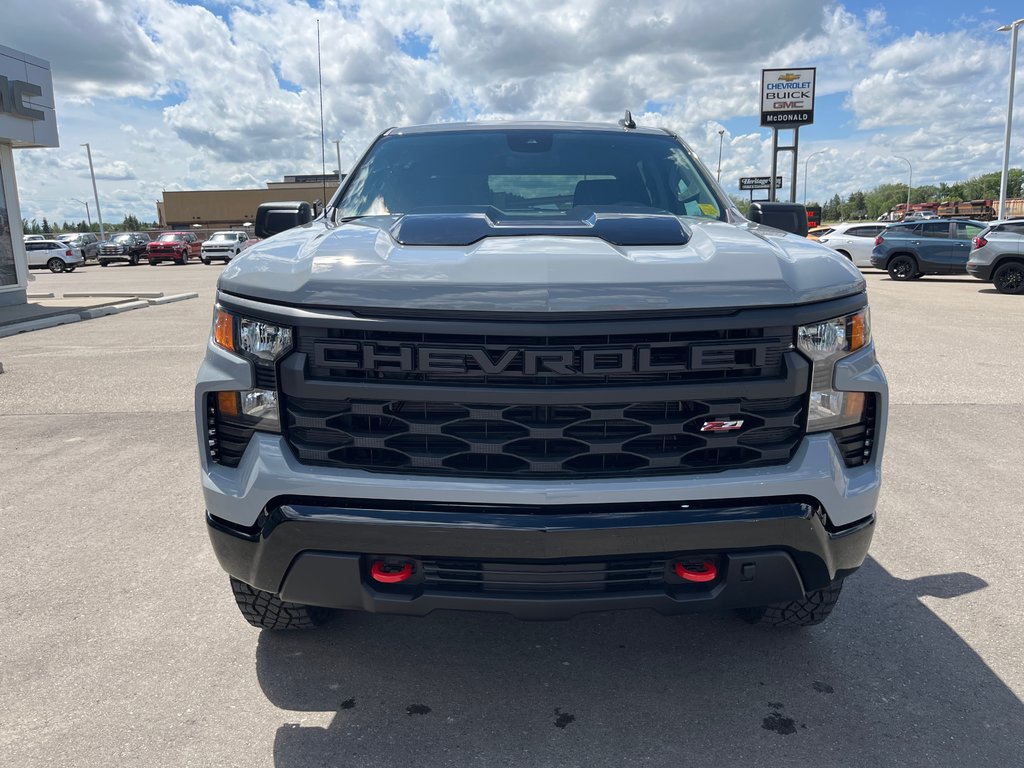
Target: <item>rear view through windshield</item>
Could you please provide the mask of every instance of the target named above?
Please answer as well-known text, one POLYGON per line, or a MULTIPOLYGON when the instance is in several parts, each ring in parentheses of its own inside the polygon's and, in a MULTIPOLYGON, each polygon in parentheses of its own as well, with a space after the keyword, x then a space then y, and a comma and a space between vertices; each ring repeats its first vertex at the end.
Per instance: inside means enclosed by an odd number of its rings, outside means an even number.
POLYGON ((338 204, 337 217, 459 211, 493 207, 510 217, 558 217, 575 208, 620 212, 655 211, 688 216, 724 218, 722 208, 687 151, 672 136, 598 131, 512 129, 460 131, 388 136, 380 139, 357 169, 338 204))

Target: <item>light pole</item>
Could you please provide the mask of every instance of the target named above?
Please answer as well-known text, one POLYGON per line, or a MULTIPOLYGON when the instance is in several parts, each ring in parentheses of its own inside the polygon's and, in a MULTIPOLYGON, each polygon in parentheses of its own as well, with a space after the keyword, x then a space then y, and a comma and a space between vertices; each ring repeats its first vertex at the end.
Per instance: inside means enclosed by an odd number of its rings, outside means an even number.
POLYGON ((804 189, 803 197, 805 206, 807 202, 807 189, 808 167, 810 159, 819 154, 825 153, 830 150, 827 148, 815 152, 808 156, 805 160, 804 189))
POLYGON ((904 217, 910 212, 910 205, 912 185, 912 164, 908 159, 900 156, 892 156, 895 158, 907 162, 909 170, 908 188, 906 209, 905 209, 904 217))
POLYGON ((722 159, 722 155, 724 136, 725 129, 719 129, 718 133, 720 137, 720 144, 718 162, 717 176, 716 181, 720 182, 721 167, 722 159))
POLYGON ((1005 209, 1010 148, 1011 130, 1015 77, 1018 33, 1020 25, 1024 24, 1024 18, 998 28, 997 31, 1011 31, 1011 47, 1007 113, 999 199, 998 211, 997 215, 999 219, 1005 218, 1005 209))
POLYGON ((332 140, 336 147, 337 163, 339 182, 340 184, 341 174, 341 164, 340 145, 341 139, 332 140))
POLYGON ((90 213, 89 204, 87 201, 83 201, 78 199, 72 198, 73 201, 82 204, 86 207, 87 213, 87 220, 88 226, 91 232, 91 217, 90 213))
POLYGON ((105 241, 105 232, 99 202, 95 175, 91 155, 91 148, 88 142, 80 145, 86 147, 94 195, 94 199, 96 207, 100 230, 100 239, 105 241))

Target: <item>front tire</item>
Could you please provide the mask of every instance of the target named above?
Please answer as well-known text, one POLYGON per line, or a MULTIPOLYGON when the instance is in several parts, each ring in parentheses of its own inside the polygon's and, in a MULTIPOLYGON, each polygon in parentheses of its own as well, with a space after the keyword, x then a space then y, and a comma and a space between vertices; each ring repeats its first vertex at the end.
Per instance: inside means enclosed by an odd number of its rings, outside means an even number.
POLYGON ((54 257, 47 261, 47 266, 52 273, 59 273, 64 272, 66 266, 64 261, 56 257, 54 257))
POLYGON ((1016 262, 1012 262, 1001 265, 992 276, 993 284, 1000 293, 1015 295, 1019 295, 1024 294, 1024 264, 1016 262))
POLYGON ((183 251, 180 256, 176 263, 180 265, 186 265, 188 260, 188 255, 187 251, 183 251))
POLYGON ((129 260, 129 266, 137 266, 140 260, 138 255, 130 255, 129 260))
POLYGON ((914 279, 919 273, 916 261, 910 256, 901 255, 894 258, 890 261, 888 266, 887 271, 891 279, 895 281, 906 281, 914 279))
POLYGON ((99 262, 101 267, 108 267, 110 263, 109 261, 101 261, 99 262))
POLYGON ((330 619, 331 611, 328 609, 283 601, 271 593, 255 588, 231 576, 230 583, 237 605, 243 616, 251 625, 262 629, 279 630, 313 629, 330 619))
POLYGON ((209 266, 211 263, 211 259, 206 257, 201 258, 203 264, 209 266))
POLYGON ((838 601, 843 584, 842 579, 838 579, 823 589, 810 591, 803 598, 786 603, 780 603, 762 607, 741 609, 739 613, 742 618, 750 623, 784 627, 802 627, 820 624, 829 616, 838 601))
POLYGON ((153 267, 156 267, 158 264, 159 263, 155 260, 150 259, 149 261, 149 265, 153 267))

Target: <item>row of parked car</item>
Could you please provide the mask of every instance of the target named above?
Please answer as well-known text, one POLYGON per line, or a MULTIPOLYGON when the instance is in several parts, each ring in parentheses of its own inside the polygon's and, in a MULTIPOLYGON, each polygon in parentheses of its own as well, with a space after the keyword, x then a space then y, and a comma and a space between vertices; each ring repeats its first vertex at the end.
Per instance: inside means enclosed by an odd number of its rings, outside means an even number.
POLYGON ((42 235, 26 235, 24 239, 29 268, 47 268, 54 272, 72 272, 79 266, 94 258, 103 267, 120 262, 135 266, 145 260, 153 267, 165 260, 184 265, 194 257, 208 265, 215 260, 228 262, 256 241, 243 231, 222 231, 213 233, 207 240, 201 242, 195 233, 186 231, 170 231, 162 233, 153 240, 147 233, 135 232, 116 233, 111 239, 101 242, 94 233, 72 233, 49 237, 42 235))
POLYGON ((871 267, 887 271, 893 280, 904 281, 918 279, 926 275, 968 274, 991 283, 1001 293, 1024 294, 1024 218, 984 223, 975 220, 927 218, 922 220, 907 220, 893 224, 855 222, 815 228, 807 235, 848 258, 858 267, 871 267))

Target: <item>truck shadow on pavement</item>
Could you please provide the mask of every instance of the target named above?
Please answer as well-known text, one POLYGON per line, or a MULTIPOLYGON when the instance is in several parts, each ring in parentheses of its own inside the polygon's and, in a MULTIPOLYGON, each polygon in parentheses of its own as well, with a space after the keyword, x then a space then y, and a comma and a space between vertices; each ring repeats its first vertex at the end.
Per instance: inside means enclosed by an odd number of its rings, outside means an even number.
POLYGON ((275 734, 274 759, 276 767, 432 765, 716 765, 933 766, 1018 764, 1024 743, 1024 706, 977 654, 918 598, 956 599, 987 586, 982 579, 960 572, 900 581, 870 559, 848 583, 834 615, 822 626, 796 631, 752 627, 729 615, 662 616, 644 611, 584 615, 558 624, 523 622, 503 615, 438 613, 423 619, 346 613, 322 629, 302 634, 260 633, 255 670, 264 693, 275 706, 292 713, 275 734))

